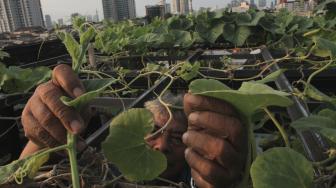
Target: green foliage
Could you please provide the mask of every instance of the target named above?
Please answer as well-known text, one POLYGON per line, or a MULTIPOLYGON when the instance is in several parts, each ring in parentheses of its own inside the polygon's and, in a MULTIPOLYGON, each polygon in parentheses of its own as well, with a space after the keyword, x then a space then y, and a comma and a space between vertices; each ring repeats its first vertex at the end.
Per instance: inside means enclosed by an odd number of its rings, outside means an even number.
POLYGON ((86 90, 86 93, 75 99, 71 99, 71 98, 65 96, 61 97, 62 102, 67 105, 70 106, 71 106, 79 110, 80 110, 87 105, 93 99, 97 97, 109 86, 117 81, 116 79, 100 79, 98 80, 85 80, 83 83, 84 86, 86 90))
POLYGON ((335 143, 336 143, 336 122, 335 120, 336 116, 336 112, 331 110, 326 109, 322 111, 317 115, 313 115, 305 118, 302 118, 296 121, 291 123, 291 126, 300 131, 303 130, 312 130, 316 131, 330 140, 335 143))
POLYGON ((7 69, 5 65, 0 63, 0 91, 1 91, 8 94, 15 93, 25 93, 29 91, 37 85, 42 83, 50 79, 51 75, 51 71, 49 68, 45 67, 39 67, 32 69, 26 68, 28 69, 23 69, 19 67, 14 66, 10 66, 7 69))
POLYGON ((287 70, 281 69, 279 70, 274 72, 268 75, 264 78, 261 80, 255 81, 258 83, 265 84, 267 83, 276 81, 280 75, 284 73, 287 70))
POLYGON ((176 72, 178 76, 180 76, 183 80, 188 81, 192 80, 194 78, 198 75, 198 72, 200 68, 200 63, 198 62, 196 62, 192 64, 188 62, 184 62, 182 66, 181 65, 181 69, 176 72))
POLYGON ((254 188, 285 188, 298 188, 296 187, 305 188, 309 188, 313 187, 313 169, 312 165, 304 156, 289 148, 273 148, 259 155, 251 167, 251 175, 254 188))
MULTIPOLYGON (((87 28, 84 28, 85 24, 81 26, 77 26, 74 28, 77 28, 80 36, 80 39, 79 44, 76 40, 71 34, 64 31, 58 33, 59 38, 61 39, 72 59, 72 66, 75 72, 77 72, 82 65, 82 64, 86 62, 86 54, 88 50, 90 42, 94 39, 95 35, 96 35, 95 30, 92 26, 88 26, 87 28)), ((76 20, 81 23, 78 19, 74 19, 76 20)))
POLYGON ((151 149, 143 138, 152 132, 154 126, 152 114, 147 109, 131 109, 126 111, 114 118, 110 126, 110 133, 102 145, 103 151, 107 158, 114 164, 115 164, 126 178, 132 181, 136 181, 151 180, 155 178, 165 170, 167 166, 166 158, 161 152, 151 149))
POLYGON ((40 152, 40 153, 26 157, 26 158, 14 161, 11 163, 5 166, 1 166, 0 169, 0 185, 2 185, 13 181, 14 180, 18 183, 22 183, 23 179, 23 178, 27 177, 32 178, 34 177, 36 173, 43 164, 48 161, 49 157, 48 153, 44 154, 40 154, 43 152, 40 152))
POLYGON ((9 54, 5 52, 4 52, 2 48, 0 48, 0 61, 4 59, 5 57, 9 57, 9 54))
POLYGON ((244 82, 241 87, 237 90, 233 90, 228 87, 217 80, 200 79, 192 82, 189 86, 189 90, 194 94, 198 95, 202 95, 212 97, 229 102, 231 104, 242 114, 246 117, 250 118, 258 111, 266 107, 273 106, 286 107, 291 105, 292 101, 287 97, 290 95, 284 92, 275 90, 267 85, 254 82, 244 82))

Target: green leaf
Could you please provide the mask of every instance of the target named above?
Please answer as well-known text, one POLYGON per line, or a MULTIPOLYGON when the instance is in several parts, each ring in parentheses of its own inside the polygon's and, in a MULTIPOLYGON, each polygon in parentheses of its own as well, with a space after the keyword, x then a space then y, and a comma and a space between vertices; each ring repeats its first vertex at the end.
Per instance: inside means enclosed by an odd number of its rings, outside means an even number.
POLYGON ((17 183, 20 183, 24 177, 28 176, 29 178, 33 178, 36 174, 39 169, 44 163, 48 161, 49 157, 49 153, 41 155, 42 151, 38 153, 27 157, 23 159, 14 161, 11 163, 5 166, 1 166, 0 169, 0 185, 2 185, 14 181, 12 180, 20 181, 17 183))
POLYGON ((328 111, 328 115, 327 113, 326 115, 327 111, 323 111, 319 113, 322 115, 314 115, 304 118, 302 118, 296 121, 291 123, 291 126, 300 131, 305 130, 313 130, 321 134, 330 140, 336 143, 336 122, 334 118, 336 112, 328 111))
POLYGON ((317 37, 313 37, 313 41, 314 41, 316 47, 315 48, 313 52, 314 55, 322 57, 327 57, 336 58, 336 41, 331 41, 323 38, 317 37))
POLYGON ((327 117, 331 119, 336 120, 336 111, 334 111, 330 109, 325 109, 321 110, 318 114, 320 116, 327 117))
POLYGON ((170 31, 170 34, 174 36, 173 42, 175 42, 174 46, 179 46, 177 47, 185 48, 190 47, 193 43, 194 42, 190 33, 190 32, 178 30, 174 30, 170 31))
POLYGON ((327 102, 331 103, 336 100, 336 99, 335 99, 331 97, 330 97, 322 92, 312 85, 305 82, 300 82, 303 83, 305 85, 305 89, 304 94, 310 98, 318 101, 327 102))
POLYGON ((234 24, 227 24, 224 26, 224 30, 223 35, 225 39, 226 40, 233 43, 233 44, 237 46, 241 46, 244 45, 246 40, 247 40, 251 33, 250 28, 246 26, 238 26, 234 24))
POLYGON ((79 43, 75 40, 71 34, 66 32, 61 32, 63 33, 59 33, 60 38, 62 39, 63 43, 65 46, 72 59, 73 63, 73 67, 77 65, 79 60, 79 58, 81 51, 79 43))
POLYGON ((261 18, 263 18, 265 16, 265 12, 263 11, 258 11, 260 12, 255 12, 251 14, 247 13, 242 13, 237 15, 237 21, 236 19, 237 25, 242 26, 257 26, 261 18), (250 16, 247 16, 248 15, 250 16))
POLYGON ((232 90, 228 87, 220 82, 216 80, 206 79, 200 79, 192 82, 189 86, 189 90, 194 94, 198 95, 202 95, 212 97, 226 101, 233 105, 237 110, 247 117, 251 118, 257 111, 261 109, 269 106, 273 106, 286 107, 291 105, 292 101, 288 98, 286 98, 290 95, 284 92, 278 91, 266 85, 258 83, 252 82, 244 82, 239 90, 232 90))
POLYGON ((50 79, 51 75, 51 70, 47 67, 39 67, 32 69, 29 68, 23 69, 19 67, 13 66, 6 68, 6 66, 0 63, 0 91, 2 91, 9 94, 14 93, 19 93, 17 92, 23 93, 27 92, 37 85, 42 83, 50 79))
POLYGON ((253 187, 256 188, 309 188, 313 187, 313 179, 314 177, 312 164, 302 155, 295 151, 289 148, 273 148, 258 156, 252 165, 251 170, 251 175, 253 183, 253 187))
POLYGON ((192 28, 193 24, 192 20, 189 19, 185 17, 179 16, 175 16, 171 17, 167 19, 167 23, 170 29, 183 30, 188 30, 191 26, 192 28))
POLYGON ((77 99, 72 99, 68 97, 63 96, 61 97, 61 101, 68 106, 71 106, 79 110, 80 110, 85 106, 93 99, 97 97, 109 86, 117 81, 116 79, 100 79, 98 80, 85 80, 83 83, 84 86, 87 92, 79 97, 75 98, 77 99))
POLYGON ((150 148, 146 143, 144 137, 152 131, 154 126, 152 114, 147 109, 131 109, 126 111, 114 118, 110 126, 110 134, 102 144, 102 148, 104 153, 109 160, 119 168, 119 169, 126 178, 132 181, 152 180, 160 175, 167 167, 167 162, 165 156, 161 153, 150 148))
POLYGON ((223 32, 224 23, 220 23, 212 25, 213 24, 207 23, 202 23, 204 22, 200 23, 196 26, 196 31, 201 38, 207 42, 214 44, 216 41, 220 36, 223 32))
POLYGON ((285 69, 281 69, 276 71, 268 75, 264 78, 255 82, 263 84, 276 81, 280 75, 284 73, 286 71, 285 69))
POLYGON ((3 51, 4 50, 0 48, 0 60, 2 60, 6 57, 9 57, 9 54, 3 51))
POLYGON ((84 49, 87 48, 87 47, 92 39, 94 38, 96 34, 94 28, 90 26, 80 37, 80 43, 83 47, 84 49))
POLYGON ((182 65, 181 69, 176 72, 178 76, 179 76, 186 81, 189 81, 196 77, 198 74, 198 72, 200 68, 200 62, 196 62, 192 64, 190 62, 186 62, 182 65))

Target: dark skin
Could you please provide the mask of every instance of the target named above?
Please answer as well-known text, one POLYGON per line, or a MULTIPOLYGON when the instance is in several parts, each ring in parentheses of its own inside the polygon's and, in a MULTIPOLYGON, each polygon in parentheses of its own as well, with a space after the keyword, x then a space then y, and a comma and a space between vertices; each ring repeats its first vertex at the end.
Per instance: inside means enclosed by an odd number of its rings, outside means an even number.
MULTIPOLYGON (((233 108, 227 103, 211 98, 186 94, 184 98, 184 109, 185 113, 188 118, 188 125, 182 125, 174 120, 165 132, 147 141, 152 148, 159 150, 167 156, 168 162, 168 168, 161 176, 172 180, 176 179, 184 167, 185 161, 190 166, 193 178, 199 188, 213 188, 230 186, 236 183, 241 177, 244 167, 247 151, 247 131, 237 117, 237 115, 233 108)), ((52 80, 39 86, 28 102, 22 114, 22 122, 26 135, 30 140, 21 155, 21 159, 43 148, 55 146, 66 143, 66 130, 79 135, 83 132, 90 117, 90 110, 86 110, 84 114, 80 114, 73 109, 64 105, 59 98, 65 95, 75 98, 83 94, 85 91, 79 79, 69 66, 65 65, 59 65, 53 71, 52 80)), ((157 129, 165 124, 168 118, 164 116, 154 114, 154 119, 157 129)), ((85 143, 79 140, 78 149, 85 147, 85 143)))

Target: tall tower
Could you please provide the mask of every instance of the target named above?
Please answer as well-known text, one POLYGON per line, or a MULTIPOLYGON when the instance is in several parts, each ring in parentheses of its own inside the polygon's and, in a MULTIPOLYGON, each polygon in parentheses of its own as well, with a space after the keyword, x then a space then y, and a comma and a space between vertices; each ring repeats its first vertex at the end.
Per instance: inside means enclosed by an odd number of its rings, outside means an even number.
POLYGON ((44 22, 43 17, 40 0, 0 0, 0 32, 10 32, 14 31, 19 28, 25 27, 38 26, 44 27, 44 22))
POLYGON ((189 0, 172 0, 173 13, 176 14, 185 14, 189 13, 190 8, 189 5, 189 0))
POLYGON ((105 19, 116 21, 127 19, 132 19, 136 17, 136 11, 135 0, 102 0, 104 16, 105 19))

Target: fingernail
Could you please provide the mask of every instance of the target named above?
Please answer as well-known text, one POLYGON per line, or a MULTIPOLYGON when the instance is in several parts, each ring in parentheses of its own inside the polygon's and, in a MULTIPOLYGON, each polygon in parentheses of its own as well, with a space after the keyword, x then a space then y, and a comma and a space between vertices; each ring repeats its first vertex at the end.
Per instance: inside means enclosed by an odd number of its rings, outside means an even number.
POLYGON ((196 112, 194 112, 190 114, 188 118, 190 123, 196 123, 198 118, 198 113, 196 112))
POLYGON ((82 128, 82 124, 77 120, 73 120, 75 121, 72 121, 70 125, 71 127, 72 132, 75 134, 81 133, 80 132, 82 128))
POLYGON ((182 136, 182 140, 185 145, 186 143, 187 137, 188 137, 187 133, 184 133, 182 136))
POLYGON ((84 92, 81 88, 77 87, 73 90, 73 93, 76 98, 77 97, 82 96, 80 95, 84 94, 84 92))

